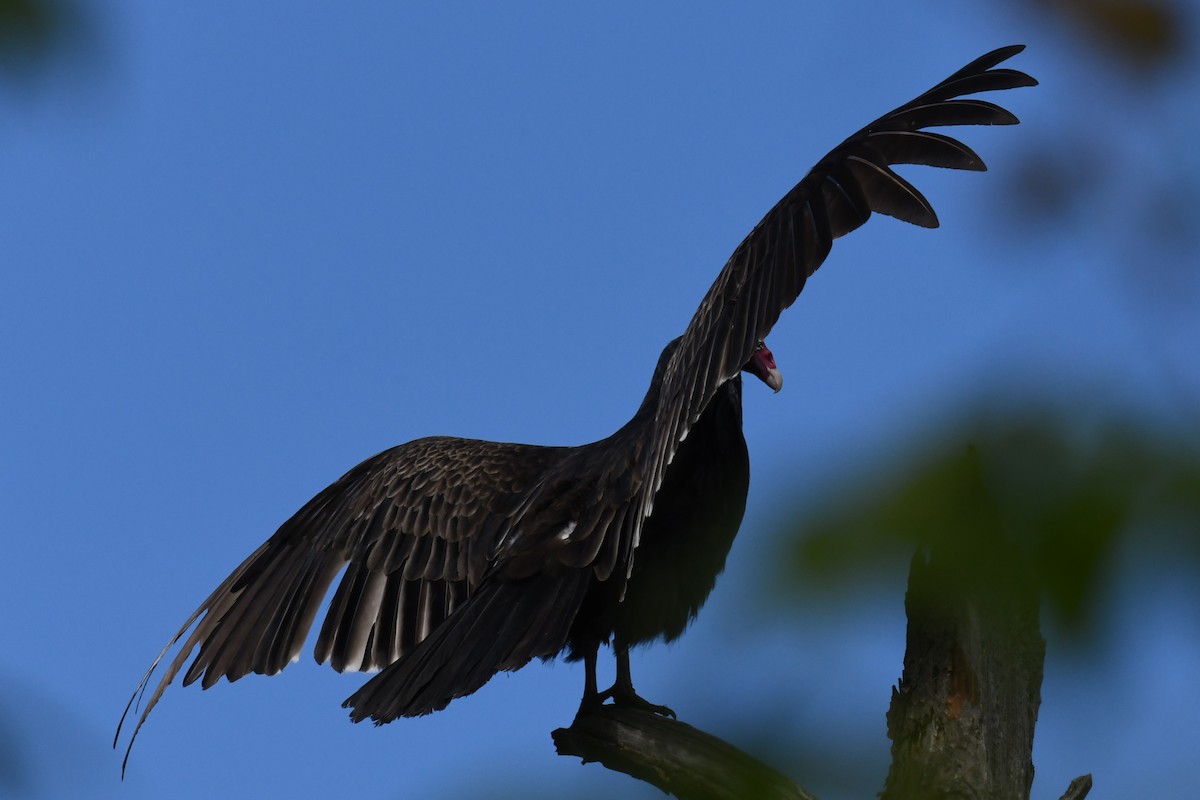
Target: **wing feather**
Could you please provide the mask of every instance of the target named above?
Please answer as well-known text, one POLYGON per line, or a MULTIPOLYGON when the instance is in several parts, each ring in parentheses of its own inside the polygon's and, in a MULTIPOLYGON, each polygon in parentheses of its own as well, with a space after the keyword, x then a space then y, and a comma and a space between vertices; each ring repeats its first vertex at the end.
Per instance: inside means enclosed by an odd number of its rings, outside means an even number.
POLYGON ((970 147, 950 137, 933 132, 900 130, 872 133, 866 141, 881 162, 889 165, 902 164, 913 164, 963 170, 982 171, 986 169, 983 161, 970 147))
MULTIPOLYGON (((983 162, 970 148, 947 135, 920 130, 926 127, 1015 124, 1017 117, 997 104, 961 95, 1036 85, 1036 80, 1016 70, 992 68, 1023 50, 1020 45, 1001 48, 978 58, 926 92, 862 128, 831 151, 771 209, 733 253, 700 304, 669 361, 655 372, 661 379, 652 414, 633 432, 622 430, 596 450, 606 461, 586 466, 611 484, 622 474, 635 474, 640 488, 624 496, 615 493, 607 502, 628 505, 635 513, 615 512, 594 520, 594 530, 581 524, 573 535, 581 548, 573 555, 591 557, 597 574, 610 570, 614 552, 629 576, 641 529, 677 449, 722 384, 738 375, 759 341, 766 337, 784 309, 791 305, 829 253, 833 240, 862 225, 876 211, 922 227, 937 227, 937 215, 922 193, 890 168, 893 164, 917 164, 977 171, 985 170, 983 162), (613 551, 591 539, 618 537, 621 544, 613 551)), ((532 514, 541 507, 534 496, 516 515, 532 514)), ((565 471, 578 468, 564 463, 565 471)))
POLYGON ((888 167, 894 163, 924 163, 956 169, 983 169, 982 161, 970 149, 948 136, 917 130, 923 127, 970 124, 1014 124, 1018 118, 996 104, 976 99, 959 99, 962 94, 1037 85, 1034 78, 1012 69, 991 70, 998 64, 1022 51, 1023 46, 1010 46, 982 56, 923 94, 858 131, 819 161, 812 171, 776 205, 737 248, 699 306, 667 368, 655 428, 654 446, 645 453, 643 465, 657 482, 679 441, 679 432, 697 420, 719 386, 739 373, 759 340, 765 338, 783 310, 793 302, 828 253, 834 239, 863 223, 873 210, 922 226, 937 226, 936 213, 918 190, 888 167), (800 237, 801 245, 779 246, 784 237, 800 237))
POLYGON ((167 667, 138 718, 126 752, 166 688, 182 670, 184 686, 199 680, 204 689, 224 678, 232 682, 251 672, 274 675, 297 657, 334 577, 345 568, 321 627, 314 653, 319 662, 331 661, 335 669, 376 669, 393 662, 435 628, 485 575, 495 543, 510 522, 507 518, 528 489, 568 449, 436 437, 404 444, 364 461, 311 500, 247 559, 192 614, 140 680, 120 725, 148 687, 159 664, 181 640, 184 644, 167 667))
MULTIPOLYGON (((608 579, 620 566, 628 578, 643 525, 678 447, 721 386, 734 377, 827 256, 835 239, 859 227, 876 211, 925 227, 937 226, 937 216, 923 194, 889 168, 896 163, 982 171, 985 164, 967 145, 925 127, 1015 124, 1018 118, 998 105, 963 95, 1037 85, 1027 74, 996 66, 1024 49, 1012 45, 981 56, 923 94, 858 131, 824 157, 771 210, 736 249, 708 291, 677 345, 665 350, 646 400, 633 420, 607 440, 579 448, 549 448, 438 437, 411 442, 367 460, 312 499, 220 584, 171 639, 138 684, 120 724, 146 691, 159 664, 182 639, 183 644, 166 669, 137 720, 128 748, 165 690, 200 647, 182 682, 210 686, 224 676, 231 682, 250 672, 275 673, 296 657, 336 574, 345 567, 316 643, 315 656, 339 669, 378 668, 393 663, 434 631, 458 607, 476 609, 471 623, 490 624, 504 611, 493 603, 460 604, 496 570, 505 578, 489 584, 495 597, 506 598, 504 586, 542 572, 551 556, 564 565, 590 566, 596 578, 608 579)), ((519 666, 530 655, 560 647, 565 615, 554 624, 555 640, 542 642, 536 626, 507 633, 503 652, 481 652, 479 677, 519 666)), ((424 661, 407 666, 417 679, 416 693, 435 680, 424 661)), ((558 578, 555 589, 578 601, 586 583, 558 578)), ((575 613, 564 607, 540 607, 540 613, 575 613)), ((452 636, 472 636, 472 624, 452 636)))

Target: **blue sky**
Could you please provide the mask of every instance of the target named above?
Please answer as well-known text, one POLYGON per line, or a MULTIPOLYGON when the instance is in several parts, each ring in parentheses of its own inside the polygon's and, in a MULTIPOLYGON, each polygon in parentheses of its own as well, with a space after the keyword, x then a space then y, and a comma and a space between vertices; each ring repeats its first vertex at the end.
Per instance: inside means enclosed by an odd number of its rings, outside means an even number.
MULTIPOLYGON (((768 340, 787 380, 781 395, 747 386, 744 422, 752 459, 751 503, 729 568, 697 624, 679 644, 639 651, 632 666, 639 691, 714 734, 751 746, 760 718, 790 733, 824 731, 807 762, 844 760, 855 774, 847 785, 794 775, 822 798, 868 794, 881 787, 888 759, 883 714, 903 657, 903 568, 871 592, 774 626, 756 620, 754 577, 770 559, 779 510, 905 430, 995 386, 1016 394, 1073 390, 1101 409, 1138 408, 1168 418, 1179 413, 1163 384, 1166 363, 1195 399, 1200 375, 1187 353, 1198 325, 1182 311, 1148 330, 1130 306, 1111 240, 1054 236, 1013 212, 1010 174, 1031 142, 1046 142, 1121 92, 1081 67, 1082 48, 1052 21, 980 4, 690 4, 686 13, 631 5, 463 4, 411 9, 400 4, 172 4, 131 1, 96 4, 93 52, 7 94, 0 120, 3 374, 0 474, 8 568, 1 586, 0 738, 20 765, 18 796, 44 797, 469 796, 481 785, 604 792, 638 790, 628 779, 554 755, 548 731, 569 723, 583 685, 578 665, 531 666, 430 717, 376 728, 351 725, 339 703, 363 682, 302 660, 279 677, 169 691, 141 734, 123 785, 110 736, 131 689, 164 642, 208 592, 303 502, 363 457, 430 433, 571 445, 607 436, 636 409, 662 344, 679 333, 734 246, 814 161, 851 132, 991 48, 1020 41, 1031 47, 1014 62, 1044 85, 1003 96, 1022 126, 962 132, 993 170, 985 175, 908 169, 943 221, 932 233, 880 218, 840 243, 768 340)), ((1091 770, 1113 798, 1160 779, 1163 796, 1191 789, 1195 735, 1164 733, 1200 712, 1191 674, 1199 660, 1195 596, 1167 580, 1152 593, 1121 597, 1141 612, 1115 616, 1102 659, 1083 670, 1050 654, 1036 757, 1035 797, 1058 797, 1073 776, 1091 770), (1096 693, 1134 677, 1159 687, 1097 708, 1096 693)), ((1139 123, 1113 115, 1113 140, 1135 154, 1139 123)), ((1181 100, 1154 105, 1180 126, 1196 122, 1181 100)))

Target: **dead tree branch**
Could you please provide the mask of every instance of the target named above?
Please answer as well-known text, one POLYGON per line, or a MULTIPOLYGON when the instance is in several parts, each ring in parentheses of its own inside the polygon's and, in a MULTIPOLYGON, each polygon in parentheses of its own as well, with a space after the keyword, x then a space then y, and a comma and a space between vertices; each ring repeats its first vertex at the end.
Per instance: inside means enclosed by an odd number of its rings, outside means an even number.
POLYGON ((817 800, 787 777, 724 741, 684 723, 645 711, 604 704, 577 716, 570 727, 555 730, 552 735, 559 755, 579 756, 585 762, 598 762, 609 768, 649 783, 683 800, 741 800, 748 797, 787 800, 817 800))

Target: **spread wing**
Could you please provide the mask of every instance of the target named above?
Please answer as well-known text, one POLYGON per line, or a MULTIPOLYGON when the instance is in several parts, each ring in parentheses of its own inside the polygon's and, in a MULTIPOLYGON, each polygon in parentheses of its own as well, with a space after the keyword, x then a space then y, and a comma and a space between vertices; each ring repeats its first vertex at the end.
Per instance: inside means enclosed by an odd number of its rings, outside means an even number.
POLYGON ((854 133, 819 161, 806 176, 773 207, 734 252, 699 305, 666 371, 659 410, 655 418, 654 446, 645 453, 648 483, 657 488, 678 446, 721 385, 738 374, 759 341, 766 337, 784 309, 791 305, 829 253, 833 240, 859 227, 876 211, 928 229, 939 226, 936 214, 924 195, 890 168, 893 164, 915 164, 964 170, 985 171, 983 160, 964 144, 948 136, 923 130, 931 127, 1017 124, 1016 116, 991 102, 963 97, 972 94, 1037 85, 1036 80, 1020 71, 995 67, 1025 49, 1022 44, 997 49, 973 61, 926 92, 854 133))
POLYGON ((275 674, 297 659, 331 582, 346 567, 323 623, 314 653, 319 662, 331 661, 337 671, 378 669, 392 663, 428 635, 472 591, 488 568, 493 548, 521 495, 566 449, 434 436, 399 446, 365 460, 311 500, 233 571, 187 620, 144 674, 122 718, 122 724, 164 657, 183 638, 183 645, 156 686, 138 720, 129 747, 152 709, 198 645, 201 650, 182 677, 185 686, 199 679, 205 689, 224 677, 231 682, 249 673, 275 674))
POLYGON ((654 497, 679 446, 722 384, 736 376, 749 360, 758 342, 766 337, 784 309, 791 305, 830 251, 833 240, 861 226, 875 211, 924 227, 937 227, 937 217, 925 196, 890 168, 896 164, 915 164, 974 171, 986 170, 983 160, 962 142, 924 128, 966 125, 1007 125, 1019 122, 1012 113, 990 102, 963 97, 976 93, 1036 85, 1036 80, 1019 71, 995 67, 1025 49, 1020 45, 1001 48, 976 59, 928 91, 857 131, 820 160, 809 173, 775 205, 736 249, 708 291, 677 346, 660 366, 656 411, 641 436, 626 441, 626 449, 608 447, 608 462, 598 469, 611 477, 633 475, 626 506, 597 509, 592 526, 578 525, 571 538, 579 553, 599 555, 598 571, 615 562, 631 569, 643 522, 652 512, 654 497))

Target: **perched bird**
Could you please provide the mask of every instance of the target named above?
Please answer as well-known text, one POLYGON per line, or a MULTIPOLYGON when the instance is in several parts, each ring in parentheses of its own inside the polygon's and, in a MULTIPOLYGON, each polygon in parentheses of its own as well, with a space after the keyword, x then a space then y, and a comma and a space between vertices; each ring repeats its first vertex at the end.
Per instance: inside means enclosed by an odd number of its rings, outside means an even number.
POLYGON ((937 216, 921 193, 889 168, 894 164, 918 164, 964 170, 985 170, 982 160, 960 141, 924 128, 1017 123, 1014 114, 968 94, 1036 85, 1034 78, 998 65, 1024 49, 1010 45, 982 56, 920 96, 869 124, 831 151, 766 215, 729 258, 683 333, 663 349, 644 399, 630 421, 604 440, 576 447, 552 447, 441 437, 420 439, 385 451, 356 466, 302 507, 225 579, 186 621, 138 684, 121 724, 172 647, 184 640, 136 722, 129 748, 148 715, 199 645, 182 681, 209 687, 223 677, 232 682, 251 672, 273 675, 298 658, 328 588, 344 569, 317 638, 314 657, 340 671, 380 671, 345 702, 354 721, 370 718, 378 724, 434 711, 480 688, 497 672, 563 653, 587 665, 582 708, 609 700, 670 712, 643 700, 632 689, 628 652, 633 644, 678 638, 711 593, 742 520, 748 488, 748 454, 742 431, 741 372, 750 373, 778 392, 783 381, 764 339, 826 257, 834 239, 856 229, 876 211, 922 227, 937 227, 937 216), (599 645, 610 641, 618 660, 615 685, 599 692, 595 672, 599 645))

